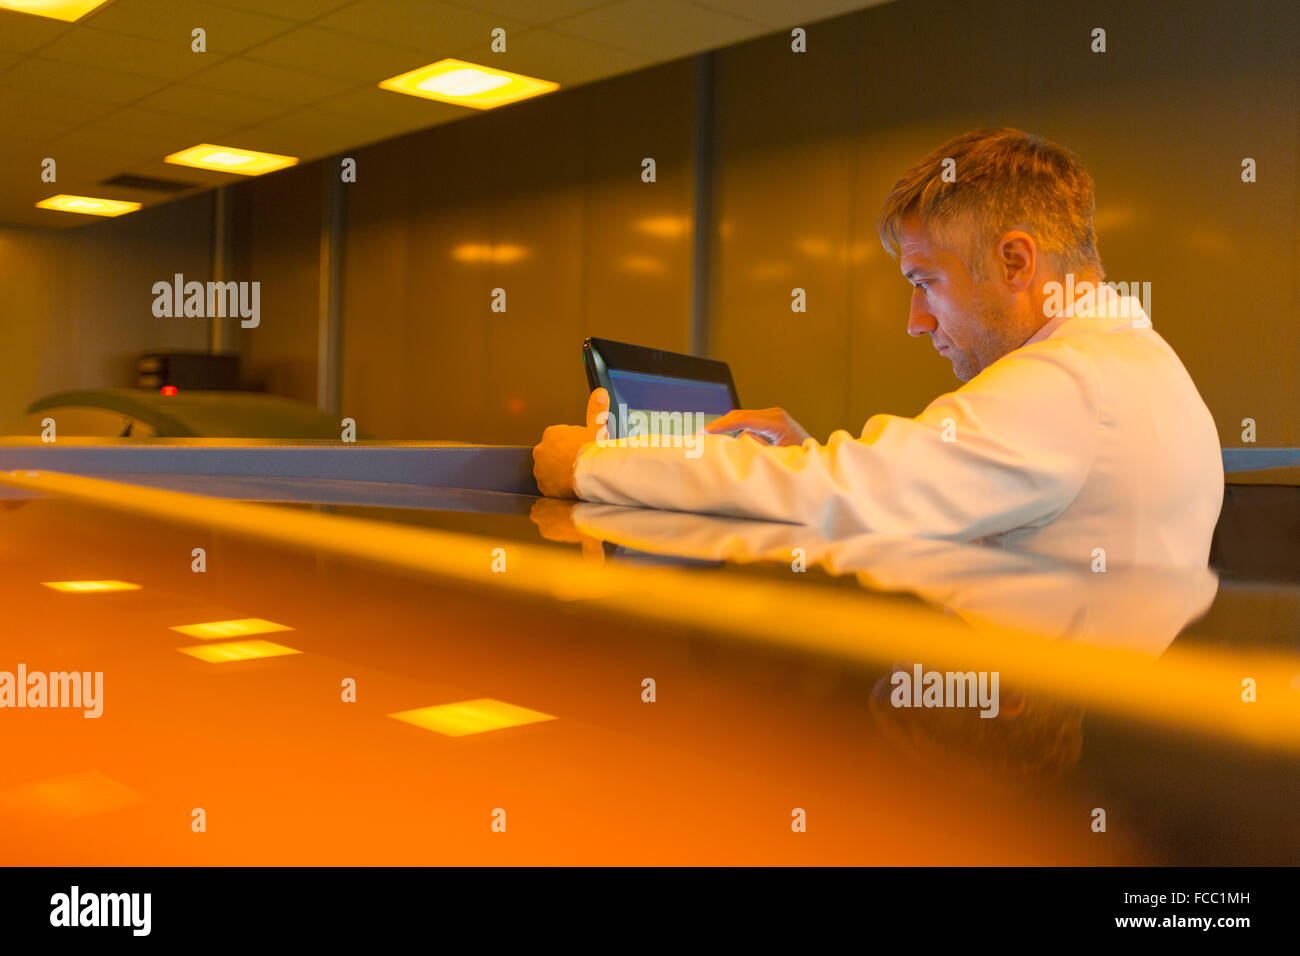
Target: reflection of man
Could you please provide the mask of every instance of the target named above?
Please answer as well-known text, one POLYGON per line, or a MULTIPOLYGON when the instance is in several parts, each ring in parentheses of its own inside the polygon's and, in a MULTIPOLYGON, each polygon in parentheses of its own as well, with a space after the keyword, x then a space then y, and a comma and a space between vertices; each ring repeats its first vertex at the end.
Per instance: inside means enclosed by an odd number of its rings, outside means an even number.
POLYGON ((708 425, 709 432, 743 430, 743 436, 709 435, 698 458, 686 458, 679 448, 627 448, 595 443, 608 398, 601 389, 592 394, 586 426, 551 426, 534 452, 536 477, 544 494, 610 502, 811 524, 833 534, 864 531, 995 542, 1079 561, 1204 566, 1223 495, 1222 465, 1215 424, 1178 357, 1152 328, 1139 302, 1107 288, 1092 229, 1093 181, 1075 157, 1064 148, 1016 130, 985 130, 952 139, 914 166, 892 189, 880 218, 880 235, 914 289, 907 328, 913 336, 927 335, 965 385, 933 401, 915 420, 876 414, 856 438, 841 430, 819 445, 781 409, 733 412, 708 425), (1083 292, 1066 299, 1061 288, 1083 292))
POLYGON ((1088 567, 1037 556, 915 537, 869 533, 831 538, 797 525, 542 498, 535 501, 531 517, 544 539, 583 543, 583 554, 605 560, 599 541, 648 554, 679 558, 686 562, 767 563, 789 567, 796 548, 805 568, 820 567, 833 576, 853 575, 864 588, 874 592, 908 592, 964 621, 977 631, 1009 629, 1077 643, 1124 648, 1155 656, 1163 653, 1183 628, 1206 612, 1218 593, 1218 577, 1208 569, 1136 567, 1095 575, 1088 567))

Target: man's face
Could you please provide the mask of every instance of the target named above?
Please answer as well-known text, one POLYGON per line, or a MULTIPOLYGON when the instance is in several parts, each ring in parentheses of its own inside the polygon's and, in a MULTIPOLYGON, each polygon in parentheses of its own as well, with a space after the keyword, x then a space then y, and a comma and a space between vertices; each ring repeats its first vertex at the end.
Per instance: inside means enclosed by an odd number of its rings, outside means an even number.
POLYGON ((1014 313, 1014 300, 1007 297, 996 273, 985 280, 975 278, 957 254, 936 244, 914 214, 903 221, 900 232, 900 269, 913 287, 907 330, 912 336, 929 335, 935 348, 952 362, 954 374, 962 382, 968 381, 994 361, 1023 344, 1026 335, 1022 334, 1014 313))

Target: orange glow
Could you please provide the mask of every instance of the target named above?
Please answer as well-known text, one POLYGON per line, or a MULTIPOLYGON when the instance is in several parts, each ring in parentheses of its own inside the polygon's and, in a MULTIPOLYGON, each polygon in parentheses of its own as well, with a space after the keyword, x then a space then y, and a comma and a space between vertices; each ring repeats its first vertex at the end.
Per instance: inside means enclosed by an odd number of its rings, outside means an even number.
POLYGON ((659 238, 671 239, 684 237, 690 233, 692 225, 691 221, 688 217, 664 215, 644 218, 637 221, 634 226, 639 232, 659 238))
POLYGON ((804 237, 795 241, 796 248, 805 256, 811 258, 826 258, 831 252, 832 248, 831 244, 827 239, 820 237, 804 237))
POLYGON ((170 397, 178 394, 178 387, 171 385, 166 385, 161 388, 161 393, 163 396, 170 397))
POLYGON ((749 270, 750 277, 759 281, 766 281, 784 278, 792 274, 792 268, 788 263, 776 261, 764 261, 754 265, 749 270))
POLYGON ((484 698, 449 704, 432 706, 391 714, 393 718, 448 736, 458 737, 557 719, 554 716, 496 700, 484 698))
POLYGON ((0 807, 6 810, 74 818, 87 817, 141 803, 140 795, 100 771, 85 771, 64 776, 44 779, 22 785, 0 793, 0 807))
POLYGON ((473 263, 488 262, 499 264, 509 264, 529 257, 531 253, 524 247, 512 244, 465 243, 455 247, 452 251, 452 256, 456 261, 473 263))
POLYGON ((630 255, 622 257, 619 261, 620 271, 644 275, 658 275, 663 274, 668 270, 662 261, 654 257, 642 255, 630 255))

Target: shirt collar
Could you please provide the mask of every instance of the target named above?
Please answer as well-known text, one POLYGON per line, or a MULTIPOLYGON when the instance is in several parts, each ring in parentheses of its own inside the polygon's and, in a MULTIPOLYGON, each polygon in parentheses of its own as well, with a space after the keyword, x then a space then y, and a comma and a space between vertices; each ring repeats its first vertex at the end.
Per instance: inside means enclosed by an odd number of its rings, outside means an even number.
POLYGON ((1099 282, 1097 292, 1090 303, 1076 310, 1073 302, 1067 302, 1063 314, 1052 317, 1023 344, 1027 346, 1058 335, 1069 335, 1087 331, 1108 331, 1125 327, 1137 328, 1150 326, 1150 321, 1144 311, 1140 300, 1132 296, 1120 296, 1112 287, 1099 282))

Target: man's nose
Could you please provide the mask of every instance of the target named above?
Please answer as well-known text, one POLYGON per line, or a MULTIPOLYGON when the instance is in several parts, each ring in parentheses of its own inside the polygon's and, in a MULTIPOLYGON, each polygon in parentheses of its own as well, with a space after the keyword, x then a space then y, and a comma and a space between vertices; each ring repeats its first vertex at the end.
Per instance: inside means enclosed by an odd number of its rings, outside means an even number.
POLYGON ((918 291, 914 291, 911 301, 907 329, 909 335, 916 336, 933 332, 937 327, 937 323, 934 318, 925 307, 918 291))

